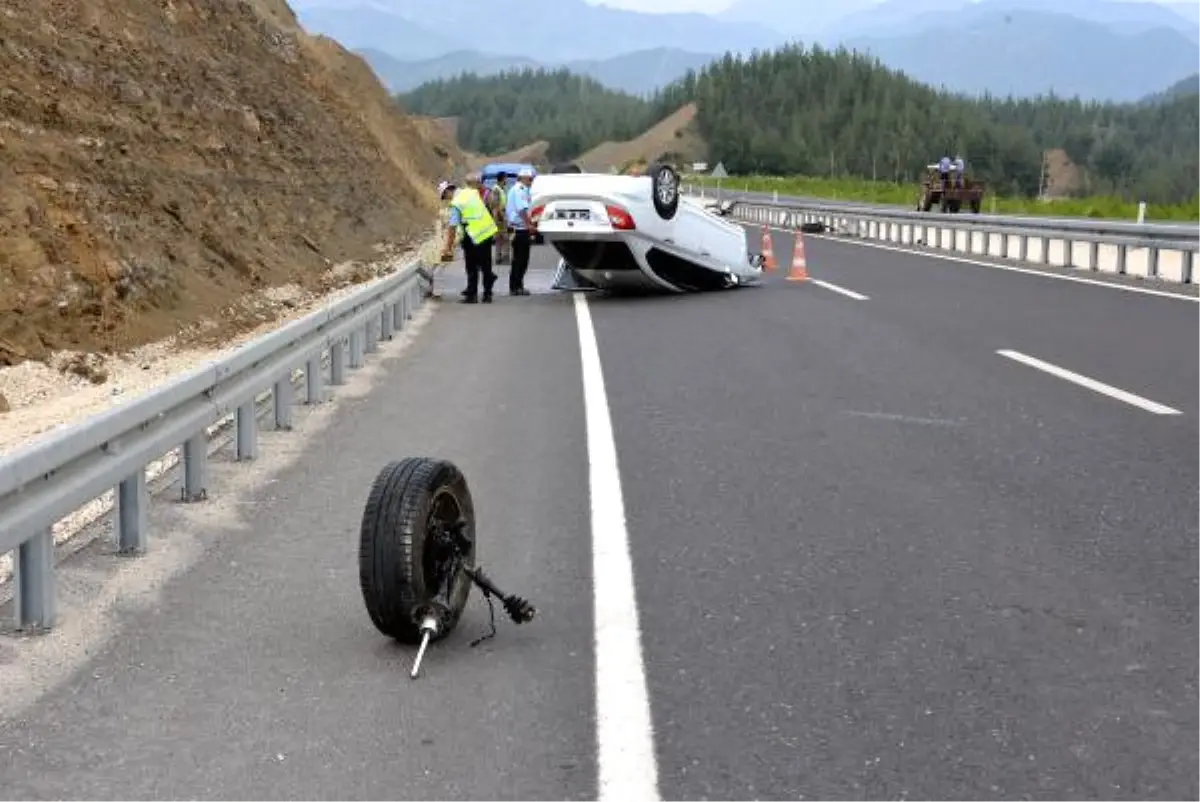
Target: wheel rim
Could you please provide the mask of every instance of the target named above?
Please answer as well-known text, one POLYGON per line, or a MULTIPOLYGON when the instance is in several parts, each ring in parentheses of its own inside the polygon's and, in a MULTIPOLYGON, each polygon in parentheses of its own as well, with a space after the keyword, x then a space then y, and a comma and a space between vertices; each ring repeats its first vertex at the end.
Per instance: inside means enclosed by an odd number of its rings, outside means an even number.
POLYGON ((660 201, 664 204, 669 204, 673 202, 676 191, 676 183, 673 175, 670 170, 663 169, 658 172, 658 181, 657 194, 660 201))
POLYGON ((425 547, 423 551, 422 568, 426 594, 431 601, 440 601, 450 607, 458 585, 462 578, 461 570, 467 562, 467 556, 456 547, 455 531, 466 523, 459 499, 450 490, 440 489, 432 498, 426 523, 425 547))

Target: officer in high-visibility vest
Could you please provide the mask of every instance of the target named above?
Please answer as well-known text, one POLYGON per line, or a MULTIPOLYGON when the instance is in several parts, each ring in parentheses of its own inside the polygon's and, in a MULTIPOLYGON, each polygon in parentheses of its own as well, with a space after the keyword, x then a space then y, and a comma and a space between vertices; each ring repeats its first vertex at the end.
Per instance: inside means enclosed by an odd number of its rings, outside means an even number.
POLYGON ((452 256, 458 228, 463 230, 462 245, 468 280, 467 287, 463 294, 463 303, 474 303, 478 301, 479 280, 482 272, 483 286, 482 302, 492 303, 492 291, 496 278, 492 265, 492 250, 498 228, 493 217, 477 189, 470 187, 458 189, 451 183, 442 181, 438 188, 440 198, 449 204, 449 217, 442 255, 444 259, 452 256))

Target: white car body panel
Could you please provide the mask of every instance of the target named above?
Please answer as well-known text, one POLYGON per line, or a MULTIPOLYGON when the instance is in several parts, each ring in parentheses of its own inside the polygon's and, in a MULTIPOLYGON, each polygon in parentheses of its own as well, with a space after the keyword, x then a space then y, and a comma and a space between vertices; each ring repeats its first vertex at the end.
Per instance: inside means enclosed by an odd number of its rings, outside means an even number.
POLYGON ((531 206, 539 213, 538 230, 546 242, 554 246, 562 257, 558 279, 571 272, 574 286, 560 288, 630 291, 686 292, 754 284, 762 277, 761 259, 750 253, 745 229, 707 210, 703 202, 679 195, 676 213, 666 220, 658 212, 652 198, 653 185, 651 177, 580 173, 539 175, 531 188, 531 206), (635 227, 631 230, 615 227, 606 207, 617 206, 632 216, 635 227))

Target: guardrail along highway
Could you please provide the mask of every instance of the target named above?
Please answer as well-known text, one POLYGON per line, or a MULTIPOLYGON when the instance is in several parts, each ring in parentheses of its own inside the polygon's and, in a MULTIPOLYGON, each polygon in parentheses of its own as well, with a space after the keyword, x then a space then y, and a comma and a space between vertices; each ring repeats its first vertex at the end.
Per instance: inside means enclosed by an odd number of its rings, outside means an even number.
POLYGON ((0 635, 0 793, 6 798, 640 799, 739 798, 1197 798, 1197 454, 1200 371, 1195 287, 1036 264, 946 250, 932 253, 856 233, 804 238, 809 281, 784 282, 794 247, 793 218, 761 223, 751 203, 739 215, 754 239, 767 227, 780 268, 760 287, 686 297, 588 299, 549 293, 553 250, 536 246, 527 298, 498 294, 494 305, 456 305, 461 264, 439 274, 442 303, 418 305, 419 273, 408 271, 136 409, 0 462, 0 544, 16 549, 23 590, 0 585, 5 621, 53 625, 47 633, 0 635), (356 549, 369 484, 386 462, 415 454, 451 459, 465 471, 477 509, 479 561, 500 584, 538 606, 538 619, 517 628, 498 614, 498 636, 471 648, 488 629, 488 609, 476 593, 455 633, 430 648, 420 679, 408 678, 415 650, 393 644, 371 625, 360 594, 356 549), (52 554, 45 529, 76 506, 120 482, 123 505, 52 554), (139 468, 188 441, 193 475, 180 466, 146 484, 139 468), (233 428, 202 435, 230 414, 233 428))

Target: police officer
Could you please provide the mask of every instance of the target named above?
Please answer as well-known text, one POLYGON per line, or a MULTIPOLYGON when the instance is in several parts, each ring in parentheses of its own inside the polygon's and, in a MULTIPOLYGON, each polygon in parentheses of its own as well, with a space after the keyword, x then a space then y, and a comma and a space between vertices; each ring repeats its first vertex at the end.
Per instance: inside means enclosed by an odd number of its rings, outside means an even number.
POLYGON ((532 228, 529 216, 531 201, 531 186, 533 179, 533 170, 529 167, 521 167, 518 176, 518 183, 508 192, 506 214, 507 224, 512 233, 512 264, 509 277, 509 289, 511 295, 523 296, 531 294, 524 286, 524 277, 527 270, 530 254, 532 228))
POLYGON ((478 303, 479 278, 482 272, 483 286, 482 302, 492 303, 492 291, 496 278, 492 265, 492 250, 498 229, 494 220, 477 189, 470 187, 458 189, 451 183, 442 181, 438 188, 441 199, 449 204, 449 217, 446 237, 442 254, 443 260, 453 254, 456 228, 462 227, 463 231, 462 244, 468 282, 462 298, 464 303, 478 303))

